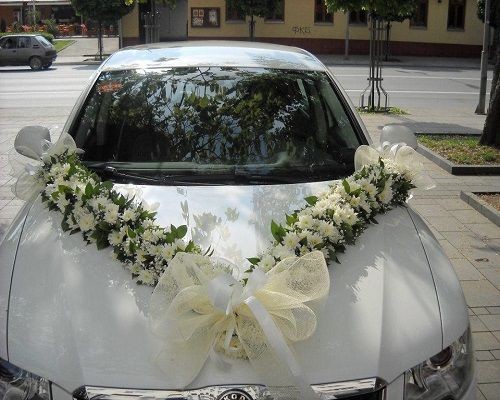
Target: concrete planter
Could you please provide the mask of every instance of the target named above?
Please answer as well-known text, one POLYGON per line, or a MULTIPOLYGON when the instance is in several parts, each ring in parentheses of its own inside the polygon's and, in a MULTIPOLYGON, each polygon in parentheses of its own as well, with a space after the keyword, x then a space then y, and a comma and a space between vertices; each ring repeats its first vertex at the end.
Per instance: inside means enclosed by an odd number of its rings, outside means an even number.
MULTIPOLYGON (((500 212, 490 205, 482 200, 475 194, 471 192, 467 192, 461 191, 460 196, 462 200, 463 200, 476 210, 495 224, 500 227, 500 212)), ((499 193, 497 192, 481 192, 484 193, 499 193)))
POLYGON ((456 164, 446 159, 440 155, 419 143, 418 145, 417 152, 421 154, 438 165, 442 168, 448 172, 453 175, 500 175, 500 164, 484 165, 474 165, 456 164))

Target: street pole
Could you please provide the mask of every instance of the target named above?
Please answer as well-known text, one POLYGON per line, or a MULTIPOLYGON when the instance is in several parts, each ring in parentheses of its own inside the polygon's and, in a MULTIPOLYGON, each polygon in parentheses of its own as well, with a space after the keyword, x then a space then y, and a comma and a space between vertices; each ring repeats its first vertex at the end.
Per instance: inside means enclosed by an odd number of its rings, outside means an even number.
POLYGON ((475 113, 483 115, 485 114, 485 103, 486 93, 487 79, 488 57, 489 42, 490 28, 490 0, 485 0, 485 10, 484 14, 485 18, 484 26, 483 41, 483 46, 481 56, 481 73, 480 84, 479 101, 475 113))
POLYGON ((349 12, 347 11, 345 11, 346 19, 346 23, 345 42, 345 50, 344 59, 349 59, 349 12))

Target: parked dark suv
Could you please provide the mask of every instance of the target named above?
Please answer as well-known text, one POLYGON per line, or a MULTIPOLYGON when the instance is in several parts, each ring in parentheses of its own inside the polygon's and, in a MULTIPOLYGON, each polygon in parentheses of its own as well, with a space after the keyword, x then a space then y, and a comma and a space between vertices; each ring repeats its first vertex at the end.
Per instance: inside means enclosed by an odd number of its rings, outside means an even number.
POLYGON ((54 46, 46 39, 40 35, 18 34, 20 35, 10 35, 0 38, 0 65, 3 66, 29 65, 32 70, 48 69, 57 57, 57 53, 54 46))

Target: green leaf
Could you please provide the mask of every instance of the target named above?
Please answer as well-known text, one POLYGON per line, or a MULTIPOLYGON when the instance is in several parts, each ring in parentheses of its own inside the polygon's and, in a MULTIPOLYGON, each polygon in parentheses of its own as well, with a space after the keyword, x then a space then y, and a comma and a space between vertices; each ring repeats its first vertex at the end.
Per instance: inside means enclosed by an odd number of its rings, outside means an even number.
POLYGON ((85 188, 85 190, 84 192, 87 197, 91 197, 93 194, 93 188, 91 184, 89 183, 88 182, 85 188))
POLYGON ((135 232, 129 227, 127 229, 127 233, 128 237, 132 238, 132 239, 136 237, 137 236, 135 232))
POLYGON ((342 182, 342 184, 346 193, 349 194, 350 194, 350 186, 346 179, 345 178, 342 182))
POLYGON ((65 219, 63 219, 61 223, 61 227, 65 232, 70 230, 71 229, 69 225, 65 219))
POLYGON ((297 214, 295 213, 291 215, 287 215, 286 213, 286 221, 287 225, 292 226, 293 226, 294 223, 298 221, 297 214))
POLYGON ((106 189, 111 190, 113 187, 113 182, 109 181, 104 181, 103 183, 102 181, 102 186, 106 189))
POLYGON ((316 196, 307 196, 309 197, 305 197, 304 199, 309 205, 313 206, 317 203, 318 199, 318 197, 316 196))
POLYGON ((252 265, 256 265, 261 261, 260 258, 256 257, 251 257, 253 258, 247 258, 247 259, 252 265))
POLYGON ((189 241, 189 242, 186 247, 184 251, 187 253, 193 252, 195 248, 195 245, 193 241, 189 241))
POLYGON ((182 225, 177 228, 177 238, 182 239, 186 235, 187 231, 187 227, 186 225, 182 225))
POLYGON ((271 226, 271 232, 273 236, 276 241, 281 243, 281 242, 283 238, 286 234, 286 230, 280 225, 278 224, 273 220, 272 219, 271 226))

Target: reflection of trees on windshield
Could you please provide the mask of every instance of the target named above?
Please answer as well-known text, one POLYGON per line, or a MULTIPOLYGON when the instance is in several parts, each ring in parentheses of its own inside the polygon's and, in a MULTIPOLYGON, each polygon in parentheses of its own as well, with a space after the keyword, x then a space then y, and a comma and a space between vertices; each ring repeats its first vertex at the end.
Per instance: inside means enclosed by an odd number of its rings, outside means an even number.
MULTIPOLYGON (((124 71, 103 72, 88 103, 76 135, 78 144, 83 145, 81 136, 89 135, 86 144, 88 156, 96 159, 95 153, 104 152, 108 159, 122 161, 168 161, 222 164, 274 163, 282 160, 286 154, 291 159, 303 158, 309 161, 317 160, 318 152, 324 157, 333 143, 325 138, 317 138, 317 114, 322 113, 324 120, 327 116, 327 110, 318 95, 320 85, 326 78, 319 72, 309 72, 262 69, 257 72, 243 69, 198 67, 194 68, 178 68, 170 70, 124 71), (99 138, 109 144, 99 149, 99 138), (93 135, 88 133, 93 129, 97 132, 93 135)), ((347 147, 337 136, 334 148, 347 147)), ((335 129, 336 125, 334 119, 330 118, 330 128, 335 129)))

